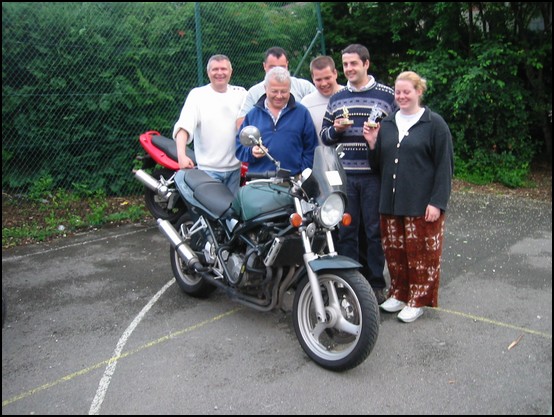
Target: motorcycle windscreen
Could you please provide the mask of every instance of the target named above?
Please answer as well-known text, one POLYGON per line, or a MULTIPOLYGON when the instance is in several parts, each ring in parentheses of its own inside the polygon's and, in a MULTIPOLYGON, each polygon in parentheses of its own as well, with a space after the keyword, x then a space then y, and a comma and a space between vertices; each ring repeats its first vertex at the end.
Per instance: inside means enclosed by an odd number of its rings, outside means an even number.
POLYGON ((303 182, 302 187, 309 197, 318 200, 323 200, 329 195, 334 192, 338 192, 346 196, 346 175, 336 151, 334 147, 320 145, 315 148, 314 155, 314 160, 312 172, 308 178, 303 182))

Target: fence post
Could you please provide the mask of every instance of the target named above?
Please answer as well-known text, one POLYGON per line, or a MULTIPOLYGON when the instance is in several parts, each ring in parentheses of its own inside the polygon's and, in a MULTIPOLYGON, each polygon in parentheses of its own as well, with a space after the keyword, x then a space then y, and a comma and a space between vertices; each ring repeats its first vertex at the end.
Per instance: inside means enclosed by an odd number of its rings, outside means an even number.
POLYGON ((321 53, 322 55, 326 55, 326 50, 324 34, 324 29, 321 15, 321 11, 320 2, 316 2, 315 4, 316 10, 317 22, 318 30, 321 34, 320 42, 321 44, 321 53))
POLYGON ((200 14, 200 3, 195 1, 195 21, 196 39, 197 61, 197 76, 198 82, 197 86, 200 86, 204 84, 203 79, 203 68, 202 45, 202 36, 201 31, 202 33, 200 14))

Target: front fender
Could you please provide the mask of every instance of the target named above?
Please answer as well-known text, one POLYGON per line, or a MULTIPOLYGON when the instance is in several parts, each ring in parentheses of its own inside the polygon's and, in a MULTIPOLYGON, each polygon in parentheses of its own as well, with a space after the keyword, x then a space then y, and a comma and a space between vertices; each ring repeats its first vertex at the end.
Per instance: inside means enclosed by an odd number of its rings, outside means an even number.
POLYGON ((360 263, 346 256, 337 255, 335 256, 329 256, 321 257, 308 262, 312 270, 316 273, 323 270, 340 269, 358 269, 362 267, 360 263))

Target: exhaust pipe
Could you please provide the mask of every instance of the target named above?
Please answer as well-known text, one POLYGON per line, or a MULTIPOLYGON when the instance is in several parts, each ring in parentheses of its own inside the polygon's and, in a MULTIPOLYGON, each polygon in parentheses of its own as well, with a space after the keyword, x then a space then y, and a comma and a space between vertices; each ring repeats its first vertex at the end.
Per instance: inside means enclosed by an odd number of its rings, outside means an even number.
POLYGON ((181 238, 177 231, 169 221, 161 219, 157 220, 159 230, 166 236, 175 250, 176 250, 180 257, 185 263, 187 268, 199 271, 204 269, 195 253, 181 238))
POLYGON ((155 192, 162 197, 168 198, 173 194, 166 185, 164 185, 142 169, 139 169, 134 172, 137 179, 143 184, 150 189, 155 192))

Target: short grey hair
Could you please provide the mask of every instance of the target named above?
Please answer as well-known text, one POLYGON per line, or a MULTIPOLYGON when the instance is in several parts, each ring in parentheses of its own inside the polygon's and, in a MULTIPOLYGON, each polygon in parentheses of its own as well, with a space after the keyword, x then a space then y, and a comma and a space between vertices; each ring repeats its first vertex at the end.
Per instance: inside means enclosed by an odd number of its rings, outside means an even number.
POLYGON ((222 54, 217 54, 212 56, 211 56, 208 61, 207 66, 206 68, 209 73, 210 69, 210 66, 213 61, 222 62, 220 61, 225 61, 229 62, 229 69, 232 69, 232 67, 230 59, 226 55, 222 54))
POLYGON ((270 80, 274 80, 280 83, 285 83, 291 84, 291 77, 289 72, 286 68, 280 67, 274 67, 266 73, 264 80, 264 85, 266 88, 269 84, 270 80))

